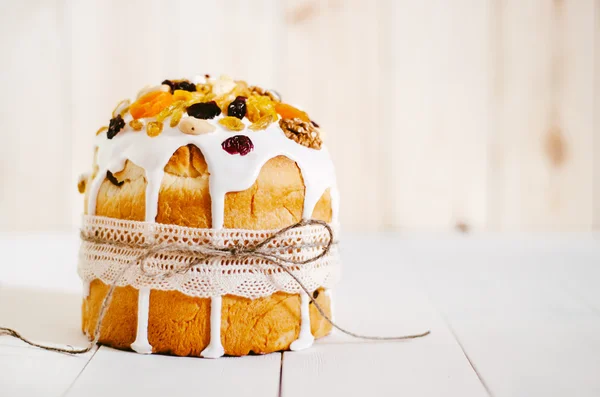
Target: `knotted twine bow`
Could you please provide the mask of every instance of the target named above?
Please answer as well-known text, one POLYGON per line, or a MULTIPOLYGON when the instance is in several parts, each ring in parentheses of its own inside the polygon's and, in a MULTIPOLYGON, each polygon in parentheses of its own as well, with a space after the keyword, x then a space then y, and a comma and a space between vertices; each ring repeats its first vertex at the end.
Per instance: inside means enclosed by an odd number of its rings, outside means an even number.
MULTIPOLYGON (((281 229, 253 246, 224 248, 208 244, 207 245, 185 246, 170 243, 154 244, 142 244, 128 243, 109 241, 112 246, 131 248, 144 248, 145 252, 132 260, 121 270, 110 285, 107 295, 103 299, 94 331, 94 337, 87 347, 79 349, 71 347, 67 348, 62 348, 38 344, 29 340, 10 328, 0 327, 0 336, 5 335, 15 337, 30 345, 47 350, 71 354, 80 354, 88 352, 99 343, 101 325, 110 304, 118 282, 130 267, 139 264, 141 272, 146 276, 153 278, 167 278, 187 272, 199 264, 211 259, 222 258, 233 258, 237 260, 247 258, 257 258, 262 259, 276 266, 291 277, 307 295, 321 316, 336 329, 345 334, 359 339, 383 341, 394 341, 419 338, 428 335, 430 331, 418 334, 399 336, 371 336, 358 334, 343 328, 335 323, 326 313, 307 288, 289 267, 308 264, 316 261, 329 254, 332 246, 338 244, 334 239, 334 234, 330 225, 325 222, 311 219, 302 221, 281 229), (311 225, 319 225, 326 229, 328 236, 326 244, 318 243, 309 243, 296 245, 292 247, 269 247, 270 243, 290 230, 311 225), (175 269, 169 269, 161 273, 152 273, 146 267, 147 260, 153 256, 161 253, 169 253, 192 254, 194 258, 188 265, 175 269), (312 248, 323 248, 319 254, 304 260, 298 260, 286 257, 280 254, 283 250, 298 249, 310 249, 312 248)), ((107 240, 82 232, 80 234, 83 241, 94 243, 107 243, 107 240)))

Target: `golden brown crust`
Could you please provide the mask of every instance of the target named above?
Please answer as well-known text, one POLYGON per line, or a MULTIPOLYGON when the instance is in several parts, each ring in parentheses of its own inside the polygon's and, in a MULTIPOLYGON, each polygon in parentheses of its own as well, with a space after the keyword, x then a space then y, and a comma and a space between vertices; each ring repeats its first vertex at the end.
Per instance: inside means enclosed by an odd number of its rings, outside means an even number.
MULTIPOLYGON (((267 297, 253 300, 229 295, 223 297, 222 308, 221 339, 227 355, 245 355, 251 353, 266 353, 286 349, 297 338, 300 327, 300 299, 298 295, 277 293, 267 297)), ((304 184, 298 166, 286 157, 280 156, 269 160, 263 167, 255 183, 245 191, 226 194, 224 226, 228 228, 257 229, 279 229, 301 220, 304 196, 304 184)), ((178 149, 167 164, 159 196, 156 222, 201 228, 212 227, 208 168, 203 155, 197 147, 189 145, 178 149)), ((155 353, 198 356, 208 343, 210 335, 210 299, 191 297, 178 292, 151 290, 148 337, 155 353)), ((117 180, 125 182, 119 187, 105 179, 99 190, 95 214, 121 219, 144 221, 145 211, 145 185, 144 170, 128 161, 125 168, 114 175, 117 180)), ((137 323, 137 290, 130 287, 118 287, 103 322, 100 342, 118 348, 128 348, 135 338, 137 323)), ((101 303, 109 287, 96 279, 90 286, 90 294, 84 301, 82 311, 84 333, 92 335, 101 303)), ((332 328, 311 304, 311 328, 315 337, 325 336, 332 328)), ((328 190, 320 199, 313 213, 313 219, 331 221, 331 200, 328 190)), ((321 292, 316 300, 329 313, 330 299, 321 292)))

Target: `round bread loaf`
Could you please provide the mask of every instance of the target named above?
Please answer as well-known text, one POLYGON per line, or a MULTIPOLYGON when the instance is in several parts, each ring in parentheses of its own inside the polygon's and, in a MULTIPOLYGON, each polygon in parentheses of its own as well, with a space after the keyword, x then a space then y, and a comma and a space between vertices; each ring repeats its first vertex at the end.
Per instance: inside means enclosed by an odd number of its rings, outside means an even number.
MULTIPOLYGON (((205 229, 278 230, 309 218, 335 224, 337 216, 337 194, 333 167, 328 152, 322 144, 318 127, 305 112, 284 103, 274 93, 225 77, 211 79, 207 77, 192 82, 188 80, 166 81, 161 85, 142 90, 133 104, 123 100, 113 112, 109 126, 99 129, 92 174, 78 186, 84 194, 87 215, 205 229)), ((143 353, 161 353, 185 356, 218 357, 222 354, 239 356, 253 353, 260 354, 289 349, 296 340, 301 349, 330 332, 331 326, 304 293, 294 294, 279 291, 254 299, 230 294, 206 298, 188 295, 178 290, 139 288, 127 284, 115 288, 110 305, 101 323, 99 343, 117 348, 134 350, 143 353)), ((109 281, 82 271, 80 260, 80 272, 87 288, 82 307, 82 330, 92 339, 101 308, 110 288, 109 281)), ((331 295, 326 287, 334 281, 326 277, 312 292, 312 298, 331 317, 331 295)))

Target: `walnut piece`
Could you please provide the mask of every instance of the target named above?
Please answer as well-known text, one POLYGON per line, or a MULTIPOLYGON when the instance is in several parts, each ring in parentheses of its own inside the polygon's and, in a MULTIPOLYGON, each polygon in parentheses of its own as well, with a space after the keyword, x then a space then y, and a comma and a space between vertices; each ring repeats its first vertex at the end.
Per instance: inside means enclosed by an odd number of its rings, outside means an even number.
POLYGON ((281 119, 279 122, 280 126, 288 138, 306 147, 318 150, 321 149, 322 142, 319 130, 313 126, 310 122, 306 122, 298 118, 292 119, 281 119))

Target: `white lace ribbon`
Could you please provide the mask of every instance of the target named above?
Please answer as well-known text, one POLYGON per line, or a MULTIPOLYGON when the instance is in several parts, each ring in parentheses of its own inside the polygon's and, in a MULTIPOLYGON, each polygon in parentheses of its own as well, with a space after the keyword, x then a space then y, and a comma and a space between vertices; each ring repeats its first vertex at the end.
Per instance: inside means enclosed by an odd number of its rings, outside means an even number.
MULTIPOLYGON (((145 254, 148 246, 169 244, 179 248, 202 245, 225 249, 229 248, 252 247, 273 235, 279 230, 199 229, 167 224, 159 224, 135 221, 128 221, 107 217, 83 215, 82 234, 94 237, 95 241, 82 241, 79 256, 78 273, 86 283, 98 279, 107 284, 115 283, 119 286, 131 286, 137 289, 144 287, 167 291, 178 291, 190 296, 207 298, 229 294, 253 299, 270 295, 278 291, 293 293, 302 293, 302 287, 282 269, 265 259, 250 257, 211 258, 202 261, 187 271, 173 274, 177 269, 184 269, 199 258, 193 252, 157 252, 146 259, 143 272, 137 259, 145 254), (168 272, 169 277, 155 277, 168 272), (124 272, 116 281, 117 276, 124 272)), ((305 225, 289 230, 273 239, 267 246, 271 249, 281 249, 279 256, 297 262, 316 257, 322 252, 330 237, 329 232, 325 227, 317 225, 305 225)), ((339 281, 341 269, 337 244, 333 244, 326 255, 307 264, 286 266, 310 292, 320 287, 331 288, 339 281)), ((336 238, 339 228, 335 225, 330 225, 336 238)))

